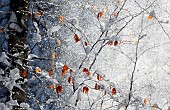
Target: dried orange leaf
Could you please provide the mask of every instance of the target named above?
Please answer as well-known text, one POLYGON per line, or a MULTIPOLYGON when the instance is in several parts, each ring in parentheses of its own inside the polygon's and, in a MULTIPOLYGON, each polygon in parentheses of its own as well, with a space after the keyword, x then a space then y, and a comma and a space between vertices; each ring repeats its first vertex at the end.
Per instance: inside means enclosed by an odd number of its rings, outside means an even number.
POLYGON ((41 12, 37 12, 37 16, 41 16, 41 12))
POLYGON ((55 85, 54 83, 49 86, 50 89, 54 89, 55 85))
POLYGON ((62 92, 62 86, 60 85, 59 84, 56 88, 57 95, 58 94, 62 92))
POLYGON ((89 77, 91 75, 90 71, 88 71, 87 74, 89 77))
POLYGON ((53 60, 54 59, 56 58, 56 54, 54 52, 52 55, 53 60))
POLYGON ((112 95, 115 95, 116 93, 116 89, 114 88, 112 88, 112 95))
POLYGON ((36 67, 35 70, 36 73, 38 73, 42 70, 38 67, 36 67))
POLYGON ((64 77, 68 69, 68 66, 66 64, 63 66, 62 73, 62 77, 64 77))
POLYGON ((148 18, 148 20, 152 20, 153 16, 149 15, 148 18))
POLYGON ((88 94, 89 90, 89 89, 86 85, 85 87, 84 85, 83 90, 82 92, 88 94))
POLYGON ((76 43, 80 41, 80 40, 77 34, 76 35, 75 33, 74 38, 76 42, 76 43))
POLYGON ((21 76, 25 78, 27 75, 27 74, 26 70, 24 70, 21 75, 21 76))
POLYGON ((64 17, 60 15, 60 17, 59 18, 61 23, 64 23, 64 17))
POLYGON ((97 76, 97 80, 101 81, 102 79, 102 75, 101 77, 98 73, 97 76))
POLYGON ((116 17, 117 16, 117 12, 115 11, 113 15, 116 17))
POLYGON ((147 99, 145 97, 144 99, 144 103, 146 106, 147 102, 147 99))
POLYGON ((103 16, 103 12, 99 12, 97 16, 98 19, 102 17, 103 16))
POLYGON ((155 108, 155 105, 153 103, 152 108, 152 110, 156 109, 155 108))

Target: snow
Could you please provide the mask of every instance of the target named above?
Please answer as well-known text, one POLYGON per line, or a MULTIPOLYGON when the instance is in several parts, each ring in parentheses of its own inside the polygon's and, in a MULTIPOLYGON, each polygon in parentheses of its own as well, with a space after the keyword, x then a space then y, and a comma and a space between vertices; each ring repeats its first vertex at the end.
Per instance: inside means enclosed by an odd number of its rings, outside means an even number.
POLYGON ((39 58, 37 55, 33 54, 29 54, 27 60, 30 60, 35 58, 39 58))
POLYGON ((91 49, 92 48, 88 45, 89 46, 85 47, 85 50, 87 54, 89 54, 91 49))
POLYGON ((13 68, 15 69, 10 70, 10 78, 3 78, 5 82, 4 82, 6 87, 11 91, 15 85, 17 88, 17 85, 15 81, 19 79, 20 78, 19 69, 17 68, 13 68))
POLYGON ((31 109, 29 104, 27 103, 21 103, 20 106, 21 107, 25 108, 27 110, 34 110, 32 109, 31 109))
POLYGON ((82 88, 79 88, 77 94, 77 100, 81 100, 81 98, 82 88))
POLYGON ((4 72, 1 68, 0 71, 0 75, 4 74, 4 72))
POLYGON ((106 30, 106 26, 104 22, 100 22, 100 26, 101 32, 105 32, 106 30))
POLYGON ((20 77, 19 69, 17 68, 13 68, 15 69, 10 70, 10 77, 15 80, 19 79, 20 77))
POLYGON ((105 77, 105 74, 100 70, 98 69, 94 72, 99 75, 103 78, 105 77))
POLYGON ((0 57, 0 62, 1 62, 9 66, 10 64, 7 59, 8 59, 8 58, 5 52, 2 52, 2 53, 0 57))
POLYGON ((0 103, 0 110, 10 110, 4 103, 0 103))
POLYGON ((12 99, 6 103, 7 107, 11 110, 13 106, 17 105, 18 107, 19 105, 17 101, 18 100, 14 100, 12 99))
POLYGON ((32 39, 35 43, 40 42, 41 42, 41 40, 42 38, 40 34, 36 33, 37 34, 33 34, 33 39, 32 39))
POLYGON ((47 35, 49 36, 53 35, 51 34, 57 31, 62 27, 58 25, 59 26, 52 26, 49 30, 48 28, 47 35))

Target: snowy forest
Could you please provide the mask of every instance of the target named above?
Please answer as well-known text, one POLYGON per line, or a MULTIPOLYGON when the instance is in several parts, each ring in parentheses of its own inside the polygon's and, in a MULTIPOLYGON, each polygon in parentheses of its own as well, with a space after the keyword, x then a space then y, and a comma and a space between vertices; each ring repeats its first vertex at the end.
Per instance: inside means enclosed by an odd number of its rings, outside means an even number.
POLYGON ((0 0, 0 110, 170 110, 170 22, 170 0, 0 0))

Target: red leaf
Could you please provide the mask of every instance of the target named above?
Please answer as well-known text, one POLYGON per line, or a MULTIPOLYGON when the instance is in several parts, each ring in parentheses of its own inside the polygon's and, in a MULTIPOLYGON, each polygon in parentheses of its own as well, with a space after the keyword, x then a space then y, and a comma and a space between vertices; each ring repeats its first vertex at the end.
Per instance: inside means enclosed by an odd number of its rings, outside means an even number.
POLYGON ((85 41, 84 44, 86 46, 89 44, 85 41))
POLYGON ((56 88, 57 95, 58 94, 62 92, 62 86, 60 85, 59 84, 56 88))
POLYGON ((87 68, 83 68, 83 72, 88 72, 88 69, 87 68))
POLYGON ((101 76, 97 74, 97 78, 100 82, 102 80, 102 76, 101 76))
POLYGON ((72 83, 71 82, 72 77, 70 77, 72 76, 68 77, 68 83, 72 83))
POLYGON ((115 95, 116 93, 116 89, 114 88, 112 88, 112 95, 115 95))
POLYGON ((98 19, 102 17, 103 13, 101 12, 99 12, 97 16, 98 19))
POLYGON ((68 66, 66 64, 63 66, 62 73, 62 77, 64 77, 68 69, 68 66))
POLYGON ((95 86, 95 90, 100 90, 100 85, 96 83, 95 86))
POLYGON ((84 85, 83 90, 82 92, 88 94, 89 90, 89 89, 86 85, 85 87, 84 85))
POLYGON ((91 75, 90 71, 86 68, 83 68, 83 73, 84 71, 87 75, 88 74, 89 77, 91 75))
POLYGON ((75 33, 74 38, 76 42, 76 43, 80 41, 80 40, 77 34, 76 35, 75 33))
POLYGON ((118 45, 118 41, 115 41, 114 44, 114 46, 117 46, 118 45))
POLYGON ((27 74, 26 70, 24 70, 21 75, 21 76, 25 78, 27 75, 27 74))

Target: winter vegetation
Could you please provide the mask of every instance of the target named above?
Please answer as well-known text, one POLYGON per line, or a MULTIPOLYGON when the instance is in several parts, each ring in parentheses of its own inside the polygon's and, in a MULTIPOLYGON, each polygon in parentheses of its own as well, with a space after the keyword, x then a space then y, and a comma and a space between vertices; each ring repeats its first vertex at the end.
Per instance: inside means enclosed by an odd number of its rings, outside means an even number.
POLYGON ((170 49, 170 26, 169 22, 170 16, 170 0, 0 0, 0 110, 170 110, 170 49))

